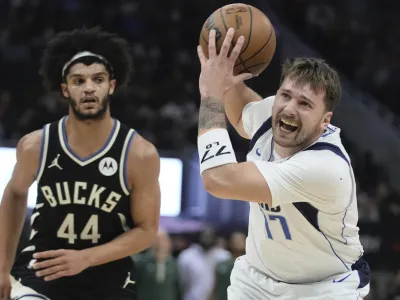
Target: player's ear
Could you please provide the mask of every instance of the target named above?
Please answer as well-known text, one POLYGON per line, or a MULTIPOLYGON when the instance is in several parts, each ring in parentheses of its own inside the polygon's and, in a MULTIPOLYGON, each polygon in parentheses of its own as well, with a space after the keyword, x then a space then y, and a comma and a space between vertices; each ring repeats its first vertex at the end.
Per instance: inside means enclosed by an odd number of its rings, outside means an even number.
POLYGON ((334 112, 328 112, 326 113, 325 113, 322 124, 323 124, 324 129, 325 128, 330 124, 333 113, 334 112))
POLYGON ((112 95, 114 93, 116 85, 116 81, 117 80, 113 79, 111 81, 110 79, 110 84, 109 95, 112 95))
POLYGON ((65 98, 69 98, 70 96, 67 88, 67 84, 66 83, 62 83, 61 85, 61 89, 62 93, 65 98))

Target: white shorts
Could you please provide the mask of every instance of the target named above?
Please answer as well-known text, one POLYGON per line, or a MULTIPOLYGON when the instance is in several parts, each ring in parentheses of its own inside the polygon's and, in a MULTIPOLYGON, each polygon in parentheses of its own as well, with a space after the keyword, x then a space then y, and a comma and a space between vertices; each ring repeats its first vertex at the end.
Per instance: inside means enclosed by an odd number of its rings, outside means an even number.
POLYGON ((246 258, 243 256, 236 260, 234 267, 231 274, 231 284, 228 288, 228 300, 321 300, 362 300, 369 292, 370 287, 369 283, 362 288, 358 288, 360 283, 359 275, 357 271, 350 271, 341 275, 328 278, 324 281, 310 284, 290 284, 276 281, 250 266, 246 258), (340 280, 347 276, 345 280, 340 280))
POLYGON ((32 289, 21 284, 21 282, 17 280, 12 276, 10 276, 11 286, 12 287, 11 292, 11 299, 14 300, 41 300, 41 299, 45 300, 49 300, 50 299, 43 295, 38 293, 32 289))

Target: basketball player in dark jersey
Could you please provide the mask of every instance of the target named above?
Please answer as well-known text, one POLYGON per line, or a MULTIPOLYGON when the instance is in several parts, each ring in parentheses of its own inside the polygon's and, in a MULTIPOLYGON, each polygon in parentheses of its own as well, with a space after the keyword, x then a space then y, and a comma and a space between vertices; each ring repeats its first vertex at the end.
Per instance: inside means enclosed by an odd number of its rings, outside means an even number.
POLYGON ((0 211, 0 296, 2 300, 14 299, 89 300, 116 300, 135 299, 133 263, 130 256, 149 247, 155 238, 158 228, 160 208, 160 193, 159 180, 160 159, 155 147, 134 131, 110 116, 109 100, 113 93, 127 84, 132 65, 128 43, 119 37, 94 28, 61 33, 50 42, 44 54, 41 71, 47 86, 53 90, 60 90, 69 103, 69 114, 63 118, 23 137, 17 145, 17 162, 11 179, 5 189, 0 211), (31 217, 32 228, 29 243, 13 262, 26 211, 28 189, 35 179, 38 184, 38 199, 31 217))

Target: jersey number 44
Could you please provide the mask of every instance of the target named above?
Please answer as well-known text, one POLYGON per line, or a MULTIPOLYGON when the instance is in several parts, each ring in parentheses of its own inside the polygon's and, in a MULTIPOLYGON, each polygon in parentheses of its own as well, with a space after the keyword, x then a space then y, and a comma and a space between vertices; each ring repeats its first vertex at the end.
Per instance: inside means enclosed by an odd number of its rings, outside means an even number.
MULTIPOLYGON (((74 214, 70 213, 66 215, 64 220, 60 226, 57 232, 57 237, 60 238, 67 239, 69 244, 74 244, 77 239, 78 239, 78 235, 75 230, 75 219, 74 214)), ((97 243, 101 237, 99 233, 98 219, 98 215, 91 215, 83 229, 79 235, 79 240, 90 240, 93 244, 97 243)))

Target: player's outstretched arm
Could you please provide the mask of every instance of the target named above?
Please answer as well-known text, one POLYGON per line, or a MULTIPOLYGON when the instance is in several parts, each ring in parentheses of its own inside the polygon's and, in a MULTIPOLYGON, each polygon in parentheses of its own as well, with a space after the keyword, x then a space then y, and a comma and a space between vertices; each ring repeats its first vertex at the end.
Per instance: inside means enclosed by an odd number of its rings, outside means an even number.
POLYGON ((160 158, 156 149, 153 145, 137 134, 136 133, 129 151, 127 172, 128 180, 131 184, 131 215, 136 227, 118 237, 109 243, 85 250, 90 262, 90 266, 95 266, 136 254, 148 248, 153 242, 156 236, 158 230, 160 213, 160 188, 159 184, 160 162, 160 158))
POLYGON ((29 188, 35 179, 35 175, 38 169, 40 156, 40 151, 42 135, 42 131, 40 130, 31 133, 23 137, 19 142, 17 148, 17 161, 12 176, 5 189, 1 203, 0 210, 0 269, 2 273, 9 273, 13 263, 17 246, 24 222, 25 218, 28 192, 29 188))
POLYGON ((240 82, 226 92, 223 98, 224 107, 226 115, 230 123, 234 127, 238 134, 244 138, 249 139, 251 138, 246 132, 243 125, 242 115, 244 107, 249 103, 259 101, 263 98, 253 90, 251 88, 247 87, 245 83, 240 82))

